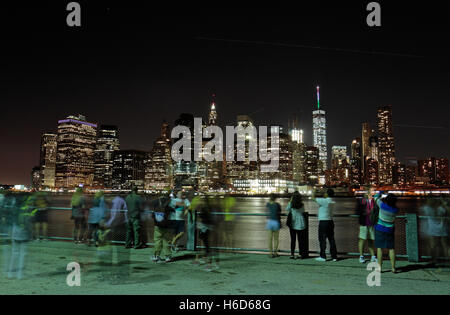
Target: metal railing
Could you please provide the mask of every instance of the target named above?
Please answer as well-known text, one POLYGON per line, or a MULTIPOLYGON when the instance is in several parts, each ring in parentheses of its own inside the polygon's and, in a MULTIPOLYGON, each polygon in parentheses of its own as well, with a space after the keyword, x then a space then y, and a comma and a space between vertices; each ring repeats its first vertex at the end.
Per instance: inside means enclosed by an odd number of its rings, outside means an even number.
MULTIPOLYGON (((221 250, 247 252, 268 252, 266 245, 265 220, 267 213, 224 212, 211 212, 217 217, 234 216, 232 229, 226 231, 234 240, 234 246, 220 240, 210 248, 221 250), (259 218, 249 223, 244 221, 253 218, 259 218), (247 240, 241 238, 250 237, 247 240)), ((420 229, 420 221, 437 217, 421 216, 409 213, 396 216, 395 235, 397 257, 406 258, 412 262, 417 262, 422 258, 429 259, 430 255, 419 255, 425 253, 426 243, 420 229)), ((335 223, 335 236, 339 254, 352 256, 359 255, 357 248, 359 224, 357 220, 358 216, 351 214, 336 214, 332 216, 335 223)), ((70 218, 72 209, 61 207, 49 207, 49 228, 48 233, 49 239, 60 240, 73 240, 72 232, 73 224, 70 218)), ((196 215, 192 216, 188 215, 185 235, 180 241, 186 243, 186 249, 193 251, 204 247, 199 244, 196 226, 196 215)), ((317 234, 318 220, 310 220, 310 218, 317 218, 317 214, 312 214, 305 212, 308 239, 306 243, 308 253, 318 253, 318 239, 317 234)), ((145 210, 143 214, 144 235, 148 246, 153 246, 153 221, 151 217, 152 211, 145 210)), ((282 213, 282 228, 280 232, 280 252, 289 253, 290 238, 286 224, 287 213, 282 213)), ((111 242, 119 244, 125 244, 125 228, 119 235, 114 235, 111 242)))

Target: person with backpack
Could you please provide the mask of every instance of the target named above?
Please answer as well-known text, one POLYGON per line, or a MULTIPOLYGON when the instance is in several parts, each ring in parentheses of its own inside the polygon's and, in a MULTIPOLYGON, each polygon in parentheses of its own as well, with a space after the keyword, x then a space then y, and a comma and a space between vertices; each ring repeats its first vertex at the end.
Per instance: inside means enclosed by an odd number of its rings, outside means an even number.
POLYGON ((172 227, 170 223, 169 218, 171 214, 175 210, 169 206, 171 200, 168 194, 166 194, 159 198, 150 202, 150 206, 153 210, 152 216, 154 221, 154 252, 151 258, 152 262, 171 262, 172 258, 171 251, 169 246, 172 236, 172 227))
POLYGON ((71 200, 72 215, 71 218, 74 222, 73 238, 75 244, 82 244, 85 234, 86 226, 86 219, 85 215, 86 201, 81 187, 78 187, 72 197, 71 200))
POLYGON ((367 186, 366 192, 363 198, 357 200, 356 214, 358 215, 359 223, 359 238, 358 247, 360 256, 359 261, 361 263, 365 263, 365 260, 363 252, 366 241, 368 244, 369 251, 371 255, 371 262, 376 262, 375 249, 374 243, 375 239, 375 233, 374 226, 376 222, 377 208, 378 207, 373 196, 373 188, 367 186))
POLYGON ((291 242, 291 254, 290 259, 295 259, 295 255, 296 239, 298 239, 299 249, 299 254, 298 259, 302 259, 307 258, 308 254, 306 250, 307 233, 305 220, 304 215, 305 210, 301 194, 296 190, 287 206, 286 211, 288 211, 288 216, 286 225, 289 227, 291 242))
POLYGON ((384 195, 383 192, 379 192, 375 197, 379 210, 378 220, 375 226, 375 246, 377 249, 377 256, 380 272, 382 271, 383 253, 387 248, 389 251, 389 255, 391 263, 391 268, 393 273, 396 273, 395 264, 395 220, 396 216, 399 211, 396 205, 397 197, 392 194, 384 195))

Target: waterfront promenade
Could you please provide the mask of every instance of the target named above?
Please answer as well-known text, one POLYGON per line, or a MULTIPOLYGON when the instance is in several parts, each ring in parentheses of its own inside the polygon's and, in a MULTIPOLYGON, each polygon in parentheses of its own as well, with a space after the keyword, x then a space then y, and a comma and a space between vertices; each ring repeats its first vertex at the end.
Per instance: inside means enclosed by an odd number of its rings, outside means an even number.
MULTIPOLYGON (((26 265, 23 279, 8 279, 2 273, 0 294, 98 294, 211 295, 221 294, 254 295, 330 294, 450 294, 450 264, 439 268, 428 266, 426 262, 416 264, 405 261, 399 261, 397 266, 399 273, 391 274, 389 261, 385 261, 383 266, 386 271, 381 274, 381 286, 368 287, 366 280, 370 272, 356 258, 344 258, 336 262, 317 262, 312 258, 304 260, 292 260, 287 256, 270 259, 266 254, 244 253, 220 253, 220 269, 207 273, 202 266, 192 265, 193 252, 180 252, 175 257, 175 261, 170 263, 154 263, 149 260, 152 248, 137 250, 125 250, 122 246, 106 247, 99 248, 59 241, 31 242, 27 248, 26 265), (66 269, 69 262, 78 262, 81 267, 81 286, 67 286, 66 279, 69 273, 66 269), (121 265, 112 267, 103 261, 107 252, 113 252, 113 263, 120 259, 121 265)), ((10 249, 4 244, 0 246, 2 270, 3 272, 5 253, 10 249)))

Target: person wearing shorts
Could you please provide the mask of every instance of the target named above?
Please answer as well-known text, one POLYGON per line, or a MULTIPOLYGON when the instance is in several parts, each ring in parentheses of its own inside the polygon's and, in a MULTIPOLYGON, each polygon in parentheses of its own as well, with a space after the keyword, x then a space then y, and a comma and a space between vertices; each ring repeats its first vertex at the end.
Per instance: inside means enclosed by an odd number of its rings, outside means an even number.
POLYGON ((276 198, 274 194, 270 194, 270 200, 267 204, 268 212, 268 218, 266 228, 268 230, 269 242, 269 257, 272 258, 279 257, 278 253, 279 241, 279 231, 281 227, 281 209, 280 204, 276 202, 276 198))
POLYGON ((373 197, 373 189, 368 186, 367 192, 363 198, 357 201, 357 214, 359 217, 359 240, 358 245, 360 257, 359 260, 360 263, 365 263, 364 253, 364 246, 367 241, 370 254, 371 254, 371 262, 376 262, 377 260, 375 253, 375 245, 374 247, 375 235, 374 224, 371 220, 371 215, 373 210, 376 205, 375 200, 373 197))

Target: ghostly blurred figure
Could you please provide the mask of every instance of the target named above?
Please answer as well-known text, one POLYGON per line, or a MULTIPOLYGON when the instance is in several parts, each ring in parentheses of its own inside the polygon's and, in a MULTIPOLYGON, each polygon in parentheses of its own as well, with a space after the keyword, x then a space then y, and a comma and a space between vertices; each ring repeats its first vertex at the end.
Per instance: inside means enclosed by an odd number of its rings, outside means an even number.
POLYGON ((202 241, 205 248, 205 251, 201 260, 200 255, 196 255, 196 260, 195 258, 194 264, 201 264, 208 263, 205 270, 209 272, 215 269, 219 269, 218 261, 218 257, 215 252, 211 248, 211 242, 214 238, 215 228, 215 224, 213 215, 211 214, 212 210, 212 203, 209 197, 205 195, 201 201, 197 203, 197 207, 196 210, 198 215, 197 218, 197 226, 199 238, 202 241), (213 260, 215 261, 213 266, 213 260))
POLYGON ((0 194, 0 235, 2 247, 2 266, 3 266, 2 270, 6 277, 8 268, 10 252, 12 224, 12 213, 15 206, 15 198, 11 192, 3 193, 0 194))
POLYGON ((224 242, 224 247, 230 248, 234 248, 234 244, 233 235, 234 231, 233 229, 234 219, 234 215, 229 213, 233 211, 232 210, 234 206, 236 201, 235 198, 229 195, 226 195, 223 200, 222 203, 223 201, 222 209, 225 214, 224 216, 224 220, 222 226, 222 238, 224 242))
POLYGON ((437 258, 440 257, 440 253, 442 253, 442 257, 446 257, 448 253, 447 238, 448 234, 446 224, 446 217, 447 213, 446 204, 445 200, 441 199, 433 198, 429 198, 424 206, 422 206, 422 213, 427 217, 426 221, 425 232, 428 237, 428 242, 433 263, 437 263, 437 258))
POLYGON ((85 198, 83 194, 82 188, 77 188, 73 196, 72 197, 71 202, 72 214, 71 219, 74 220, 74 225, 73 236, 75 244, 81 244, 84 239, 86 227, 86 220, 85 211, 86 205, 85 198))
POLYGON ((35 198, 35 203, 38 210, 34 218, 34 234, 33 238, 36 240, 48 240, 47 232, 48 224, 48 209, 49 201, 47 197, 47 192, 37 192, 34 193, 33 197, 35 198), (42 228, 42 234, 40 233, 42 228))
POLYGON ((98 246, 100 225, 101 221, 105 219, 106 211, 106 205, 103 191, 98 191, 94 197, 93 206, 89 212, 88 222, 89 226, 88 235, 88 246, 91 242, 91 236, 95 245, 98 246))
POLYGON ((32 221, 37 211, 35 203, 35 198, 29 194, 21 194, 16 197, 16 203, 13 214, 13 224, 11 238, 12 240, 11 253, 9 261, 8 278, 15 278, 22 279, 25 262, 27 243, 31 240, 32 232, 32 221))

